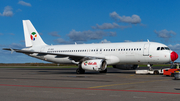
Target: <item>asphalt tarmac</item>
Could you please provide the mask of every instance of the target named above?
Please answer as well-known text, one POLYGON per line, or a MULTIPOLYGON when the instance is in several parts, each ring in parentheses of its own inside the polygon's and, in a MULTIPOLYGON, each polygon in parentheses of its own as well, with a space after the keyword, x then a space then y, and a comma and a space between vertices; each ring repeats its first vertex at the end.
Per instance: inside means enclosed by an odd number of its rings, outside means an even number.
POLYGON ((108 68, 108 73, 104 74, 101 74, 97 72, 87 71, 86 74, 82 74, 78 75, 75 71, 75 68, 49 69, 35 68, 0 68, 0 101, 59 101, 121 101, 152 101, 180 101, 180 80, 174 80, 174 78, 161 75, 136 75, 134 70, 120 70, 112 68, 108 68))

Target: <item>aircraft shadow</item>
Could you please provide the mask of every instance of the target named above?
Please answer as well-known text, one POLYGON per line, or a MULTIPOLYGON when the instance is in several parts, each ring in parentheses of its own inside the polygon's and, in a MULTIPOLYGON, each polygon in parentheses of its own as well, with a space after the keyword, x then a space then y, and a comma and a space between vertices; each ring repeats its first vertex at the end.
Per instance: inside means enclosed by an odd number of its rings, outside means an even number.
MULTIPOLYGON (((31 70, 36 71, 41 74, 76 74, 76 69, 78 68, 13 68, 13 70, 31 70)), ((108 68, 107 73, 101 73, 94 71, 86 71, 85 74, 93 74, 100 75, 104 75, 108 73, 119 74, 135 74, 135 70, 123 70, 112 68, 108 68)), ((78 74, 81 75, 83 74, 78 74)))

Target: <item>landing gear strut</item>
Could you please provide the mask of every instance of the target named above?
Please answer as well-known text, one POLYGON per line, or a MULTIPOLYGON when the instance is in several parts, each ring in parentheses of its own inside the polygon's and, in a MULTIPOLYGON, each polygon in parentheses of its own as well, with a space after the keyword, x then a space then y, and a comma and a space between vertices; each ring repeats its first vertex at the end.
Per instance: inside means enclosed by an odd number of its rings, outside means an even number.
POLYGON ((149 67, 149 70, 152 71, 153 70, 152 67, 153 64, 147 64, 147 67, 149 67))
POLYGON ((84 74, 86 72, 84 71, 86 70, 82 69, 81 64, 80 62, 78 65, 78 69, 77 67, 76 72, 78 74, 84 74))

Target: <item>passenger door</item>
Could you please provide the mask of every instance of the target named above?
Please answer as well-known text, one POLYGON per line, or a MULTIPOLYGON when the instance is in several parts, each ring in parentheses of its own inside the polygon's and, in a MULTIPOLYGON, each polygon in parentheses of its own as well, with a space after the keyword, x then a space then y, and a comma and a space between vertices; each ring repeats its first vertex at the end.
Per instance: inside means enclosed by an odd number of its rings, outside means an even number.
POLYGON ((144 43, 143 55, 144 56, 149 56, 149 51, 150 43, 146 43, 145 45, 144 43))

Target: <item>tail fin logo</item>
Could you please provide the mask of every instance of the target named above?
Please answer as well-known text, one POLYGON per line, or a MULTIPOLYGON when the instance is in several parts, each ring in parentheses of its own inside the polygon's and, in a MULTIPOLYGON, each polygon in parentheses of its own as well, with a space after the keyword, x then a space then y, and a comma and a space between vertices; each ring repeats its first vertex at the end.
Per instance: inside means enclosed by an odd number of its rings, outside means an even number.
POLYGON ((32 41, 35 41, 36 37, 37 39, 37 34, 34 32, 32 32, 30 36, 32 41))

